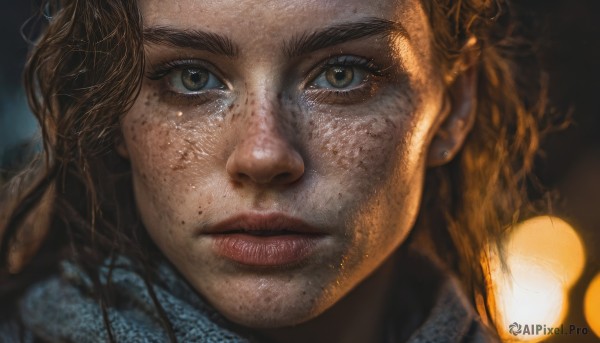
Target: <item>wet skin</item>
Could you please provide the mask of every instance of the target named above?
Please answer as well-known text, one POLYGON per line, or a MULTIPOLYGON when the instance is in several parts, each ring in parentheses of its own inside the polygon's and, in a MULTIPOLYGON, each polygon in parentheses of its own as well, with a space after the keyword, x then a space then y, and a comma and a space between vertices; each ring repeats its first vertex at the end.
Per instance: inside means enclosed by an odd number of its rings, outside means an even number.
POLYGON ((410 232, 418 212, 430 144, 445 117, 443 80, 432 60, 431 33, 426 16, 417 1, 267 1, 259 5, 251 1, 141 0, 140 5, 147 36, 147 68, 140 95, 122 121, 124 145, 118 150, 131 161, 136 202, 144 224, 161 251, 201 295, 226 317, 241 326, 258 329, 274 337, 285 338, 286 328, 298 324, 326 328, 325 322, 345 322, 352 338, 370 341, 378 332, 392 269, 385 263, 410 232), (217 255, 210 236, 204 234, 218 222, 240 213, 276 213, 298 218, 319 229, 324 234, 308 257, 295 264, 271 267, 247 266, 217 255), (296 44, 304 38, 332 27, 361 23, 377 33, 304 49, 296 44), (195 30, 221 35, 232 42, 229 50, 175 42, 172 38, 176 30, 195 30))

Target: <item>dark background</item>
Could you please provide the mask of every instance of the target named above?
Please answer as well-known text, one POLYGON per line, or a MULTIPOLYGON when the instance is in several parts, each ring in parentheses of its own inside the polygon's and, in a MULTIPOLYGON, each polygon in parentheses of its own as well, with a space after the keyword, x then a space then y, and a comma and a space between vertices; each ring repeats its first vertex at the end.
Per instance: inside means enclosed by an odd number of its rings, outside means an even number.
MULTIPOLYGON (((583 315, 582 305, 584 293, 590 281, 600 270, 600 144, 600 17, 600 1, 594 0, 565 1, 553 0, 512 1, 522 23, 531 29, 538 43, 537 49, 542 66, 550 76, 549 98, 553 109, 558 113, 571 114, 573 123, 565 130, 551 136, 542 145, 543 154, 536 163, 536 173, 546 188, 561 195, 551 203, 554 214, 564 218, 576 228, 585 245, 587 260, 583 275, 572 290, 569 299, 570 311, 563 323, 588 326, 583 315)), ((24 25, 37 8, 36 2, 20 0, 4 0, 0 9, 0 40, 2 48, 0 55, 0 169, 0 182, 8 177, 11 171, 19 167, 36 146, 29 143, 38 130, 35 121, 28 110, 21 85, 21 74, 28 47, 21 33, 23 25, 27 33, 31 25, 24 25)), ((553 338, 550 342, 596 342, 600 340, 591 333, 587 336, 553 338)))

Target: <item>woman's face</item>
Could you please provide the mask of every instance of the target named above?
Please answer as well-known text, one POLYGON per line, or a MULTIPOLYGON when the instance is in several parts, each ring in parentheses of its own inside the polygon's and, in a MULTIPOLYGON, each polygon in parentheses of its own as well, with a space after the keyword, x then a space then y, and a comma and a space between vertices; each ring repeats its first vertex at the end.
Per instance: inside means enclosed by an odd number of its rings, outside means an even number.
POLYGON ((426 16, 417 0, 362 1, 354 0, 304 1, 283 0, 255 1, 141 0, 140 4, 146 35, 146 74, 140 95, 121 123, 125 142, 120 151, 131 160, 136 201, 145 227, 163 253, 199 293, 230 320, 251 327, 281 327, 306 321, 324 312, 375 270, 405 239, 417 217, 429 145, 440 123, 443 94, 441 78, 432 62, 431 35, 426 16))

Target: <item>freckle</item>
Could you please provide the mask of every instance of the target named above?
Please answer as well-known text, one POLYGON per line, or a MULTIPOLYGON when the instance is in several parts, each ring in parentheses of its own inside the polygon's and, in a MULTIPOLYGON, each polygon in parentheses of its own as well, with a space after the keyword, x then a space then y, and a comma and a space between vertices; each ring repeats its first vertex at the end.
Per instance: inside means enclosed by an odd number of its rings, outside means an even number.
POLYGON ((145 118, 141 123, 142 127, 143 126, 147 124, 147 120, 145 118))
POLYGON ((251 106, 255 104, 255 100, 252 100, 250 104, 251 106))
POLYGON ((254 112, 253 110, 250 115, 252 117, 253 117, 255 113, 254 112))
POLYGON ((338 152, 335 148, 332 152, 333 154, 337 156, 338 152))
POLYGON ((248 103, 248 98, 246 98, 245 103, 246 106, 248 103))
POLYGON ((234 104, 232 103, 228 106, 228 110, 232 110, 234 108, 234 104))
POLYGON ((314 121, 312 120, 310 120, 309 123, 310 126, 314 126, 314 121))
POLYGON ((201 215, 202 215, 203 211, 199 211, 198 214, 201 215))
POLYGON ((181 221, 182 226, 184 223, 185 225, 185 221, 181 221))

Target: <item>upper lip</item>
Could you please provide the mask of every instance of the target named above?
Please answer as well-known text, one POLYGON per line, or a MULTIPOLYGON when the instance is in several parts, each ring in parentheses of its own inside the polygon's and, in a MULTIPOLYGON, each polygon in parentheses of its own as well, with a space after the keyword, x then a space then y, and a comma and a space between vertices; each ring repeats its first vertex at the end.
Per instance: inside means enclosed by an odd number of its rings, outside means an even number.
POLYGON ((229 233, 234 233, 255 231, 279 231, 292 233, 309 234, 323 234, 324 232, 300 219, 291 217, 280 213, 261 214, 249 213, 245 213, 236 215, 222 221, 209 228, 204 232, 208 234, 229 233))

